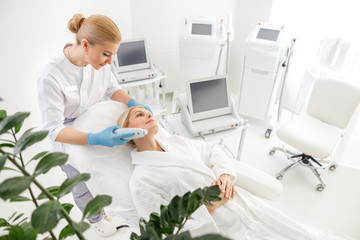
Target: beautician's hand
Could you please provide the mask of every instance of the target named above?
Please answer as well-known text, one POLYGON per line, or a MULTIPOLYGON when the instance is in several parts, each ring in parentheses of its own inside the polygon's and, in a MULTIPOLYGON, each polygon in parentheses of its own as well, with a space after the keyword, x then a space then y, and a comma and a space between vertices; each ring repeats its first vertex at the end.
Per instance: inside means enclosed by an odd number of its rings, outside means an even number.
POLYGON ((117 145, 121 145, 129 141, 131 140, 127 140, 121 139, 127 137, 134 135, 131 133, 115 134, 113 131, 122 127, 117 126, 111 126, 98 133, 88 133, 87 136, 87 140, 89 145, 101 145, 109 147, 112 147, 117 145))
POLYGON ((221 191, 221 195, 222 193, 226 199, 228 199, 233 198, 235 194, 235 190, 234 183, 233 183, 229 174, 222 174, 216 181, 216 183, 219 187, 221 191))
POLYGON ((133 98, 128 101, 128 106, 129 108, 135 106, 141 105, 142 106, 146 109, 152 113, 150 114, 153 114, 152 109, 151 111, 150 107, 137 101, 137 100, 133 98))

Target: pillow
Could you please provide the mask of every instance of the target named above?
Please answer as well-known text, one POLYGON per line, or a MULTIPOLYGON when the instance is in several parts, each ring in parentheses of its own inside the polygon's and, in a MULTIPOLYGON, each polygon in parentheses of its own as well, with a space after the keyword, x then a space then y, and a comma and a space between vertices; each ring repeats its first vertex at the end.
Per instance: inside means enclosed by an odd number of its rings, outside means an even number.
MULTIPOLYGON (((133 148, 128 144, 112 147, 100 146, 78 145, 65 144, 65 152, 69 154, 69 158, 68 163, 82 173, 90 173, 91 177, 86 183, 93 196, 104 194, 112 196, 112 204, 106 208, 106 212, 110 215, 115 216, 124 221, 131 226, 138 227, 138 218, 136 210, 131 200, 128 186, 130 178, 134 168, 131 162, 130 152, 133 148)), ((91 106, 88 110, 74 121, 72 127, 81 131, 88 132, 98 132, 111 125, 117 125, 117 121, 122 112, 126 110, 127 106, 122 103, 113 101, 104 101, 91 106)))

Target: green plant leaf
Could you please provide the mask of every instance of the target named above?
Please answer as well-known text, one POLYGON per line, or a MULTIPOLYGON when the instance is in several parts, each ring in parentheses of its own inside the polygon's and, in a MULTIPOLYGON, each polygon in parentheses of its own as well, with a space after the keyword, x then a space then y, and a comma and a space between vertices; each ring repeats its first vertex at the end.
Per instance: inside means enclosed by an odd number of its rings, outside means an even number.
POLYGON ((12 221, 12 224, 14 224, 14 222, 20 218, 25 214, 23 213, 18 214, 12 221))
POLYGON ((183 215, 186 213, 186 206, 183 206, 181 197, 177 196, 175 196, 171 201, 168 206, 168 210, 170 214, 171 218, 170 221, 172 221, 172 223, 179 227, 182 223, 184 219, 183 215))
POLYGON ((14 171, 20 173, 21 173, 21 171, 13 168, 7 167, 3 167, 3 170, 9 170, 14 171))
POLYGON ((21 122, 14 127, 15 133, 15 134, 19 132, 22 126, 24 121, 21 122))
POLYGON ((57 239, 61 240, 65 239, 70 236, 74 236, 75 234, 69 225, 68 225, 64 227, 61 231, 59 235, 59 238, 57 239))
POLYGON ((52 167, 56 166, 60 166, 65 164, 68 158, 68 156, 67 154, 58 152, 54 152, 46 155, 40 160, 35 169, 34 174, 35 175, 43 174, 48 172, 52 167))
POLYGON ((11 178, 6 180, 0 184, 0 197, 5 200, 6 200, 17 195, 21 193, 29 187, 32 182, 32 176, 25 176, 23 177, 17 177, 11 178))
POLYGON ((205 187, 203 190, 204 202, 207 206, 211 201, 219 201, 222 199, 219 196, 221 192, 219 186, 217 185, 213 185, 215 186, 205 187))
POLYGON ((6 111, 4 110, 0 110, 0 121, 6 117, 7 115, 6 111))
POLYGON ((2 143, 1 145, 0 143, 0 148, 6 147, 10 148, 14 148, 15 145, 10 143, 2 143))
POLYGON ((68 214, 69 214, 74 205, 69 203, 65 203, 63 204, 62 205, 62 206, 68 214))
POLYGON ((18 213, 16 212, 15 212, 8 218, 8 222, 10 222, 13 217, 18 213))
POLYGON ((14 155, 16 155, 23 151, 28 147, 42 140, 48 135, 48 131, 44 130, 42 131, 32 132, 28 132, 24 133, 15 145, 14 152, 13 150, 14 155))
POLYGON ((48 153, 48 151, 45 151, 41 152, 35 155, 31 160, 37 160, 41 158, 48 153))
POLYGON ((2 170, 4 166, 9 155, 10 154, 4 154, 0 156, 0 172, 2 170))
POLYGON ((5 218, 0 218, 0 227, 9 226, 10 225, 7 220, 3 219, 5 218))
POLYGON ((30 227, 27 227, 27 225, 23 225, 19 226, 17 225, 15 226, 11 226, 9 229, 9 238, 10 240, 15 239, 15 240, 19 239, 24 240, 36 240, 37 232, 36 230, 30 227))
MULTIPOLYGON (((61 231, 59 235, 59 240, 61 240, 67 238, 67 237, 75 235, 74 231, 72 229, 69 225, 66 225, 61 231)), ((85 222, 81 222, 79 223, 73 222, 72 224, 75 230, 78 232, 82 233, 87 230, 90 226, 89 224, 85 222)))
POLYGON ((138 240, 139 239, 139 235, 133 232, 132 232, 130 236, 130 240, 138 240))
MULTIPOLYGON (((59 186, 52 186, 45 189, 54 197, 57 198, 59 193, 59 186)), ((48 197, 42 192, 38 195, 37 199, 39 200, 44 199, 48 199, 48 197)))
POLYGON ((219 234, 207 234, 205 235, 193 238, 191 239, 194 240, 231 240, 228 238, 224 237, 219 234))
POLYGON ((71 223, 73 224, 74 229, 78 232, 82 233, 87 230, 90 226, 89 224, 85 222, 80 222, 78 223, 76 222, 71 223))
POLYGON ((3 235, 5 236, 0 236, 0 240, 10 240, 8 235, 3 235))
POLYGON ((171 235, 164 239, 167 240, 191 240, 193 239, 188 231, 184 232, 183 232, 177 235, 171 235))
POLYGON ((154 229, 150 228, 149 228, 146 230, 147 231, 142 234, 140 239, 153 240, 161 240, 161 239, 158 235, 154 229))
POLYGON ((14 127, 20 123, 24 121, 24 119, 28 117, 31 114, 28 112, 18 112, 13 115, 4 117, 1 121, 0 124, 0 135, 6 132, 10 129, 14 127))
POLYGON ((81 182, 82 182, 86 181, 90 179, 90 174, 84 173, 80 174, 79 174, 65 180, 61 185, 59 191, 59 198, 65 195, 70 192, 71 192, 72 189, 81 182))
POLYGON ((10 202, 17 202, 26 201, 30 201, 32 200, 28 198, 23 196, 17 195, 19 196, 15 196, 10 198, 10 202))
POLYGON ((100 211, 106 206, 110 205, 112 201, 112 197, 111 197, 107 195, 98 195, 87 204, 84 210, 82 220, 83 220, 94 215, 100 211))
POLYGON ((202 196, 195 192, 193 192, 189 197, 187 208, 187 212, 188 214, 192 214, 194 212, 199 208, 202 203, 202 196))
POLYGON ((61 205, 58 201, 54 200, 50 200, 50 201, 44 203, 37 208, 32 214, 31 219, 31 223, 33 227, 37 229, 39 233, 43 233, 51 230, 56 226, 58 222, 61 218, 61 205))

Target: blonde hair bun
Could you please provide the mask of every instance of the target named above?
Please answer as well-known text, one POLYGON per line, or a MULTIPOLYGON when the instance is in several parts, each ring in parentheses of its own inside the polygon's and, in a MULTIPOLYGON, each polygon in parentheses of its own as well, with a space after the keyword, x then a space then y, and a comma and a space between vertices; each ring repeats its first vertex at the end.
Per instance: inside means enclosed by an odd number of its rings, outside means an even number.
POLYGON ((76 34, 79 30, 81 26, 85 19, 84 15, 82 14, 74 14, 73 16, 68 23, 68 28, 71 32, 76 34))

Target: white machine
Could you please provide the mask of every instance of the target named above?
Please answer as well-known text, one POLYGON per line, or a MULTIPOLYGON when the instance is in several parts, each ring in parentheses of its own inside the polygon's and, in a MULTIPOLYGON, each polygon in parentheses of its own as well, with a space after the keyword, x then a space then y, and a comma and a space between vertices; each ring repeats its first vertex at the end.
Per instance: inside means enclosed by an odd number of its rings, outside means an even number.
POLYGON ((123 83, 128 82, 153 78, 157 76, 157 71, 153 69, 148 52, 147 44, 145 39, 129 39, 122 41, 118 50, 113 59, 112 65, 112 69, 119 83, 123 83))
POLYGON ((245 48, 242 77, 238 102, 238 113, 250 117, 258 119, 269 119, 274 111, 278 94, 280 79, 280 73, 281 65, 284 61, 286 54, 286 45, 284 39, 283 26, 259 23, 248 37, 245 44, 245 48))
MULTIPOLYGON (((219 63, 220 63, 223 46, 233 38, 233 30, 231 26, 231 15, 229 15, 228 24, 225 24, 222 19, 206 18, 196 17, 198 18, 193 18, 189 17, 185 19, 181 29, 180 28, 179 43, 179 58, 182 83, 185 83, 192 79, 202 78, 217 75, 219 63), (218 63, 216 60, 217 52, 219 52, 218 63)), ((184 84, 179 85, 179 92, 184 92, 184 84)))
POLYGON ((140 138, 144 137, 148 132, 148 130, 140 128, 121 128, 114 130, 115 135, 116 134, 129 133, 133 133, 133 135, 128 137, 124 137, 123 139, 128 140, 140 138))
POLYGON ((243 124, 243 120, 238 116, 234 105, 229 94, 227 78, 224 74, 223 76, 218 76, 199 79, 188 81, 186 85, 186 94, 178 94, 178 100, 182 109, 181 114, 181 118, 183 123, 191 134, 193 136, 199 136, 226 130, 240 126, 243 124))

